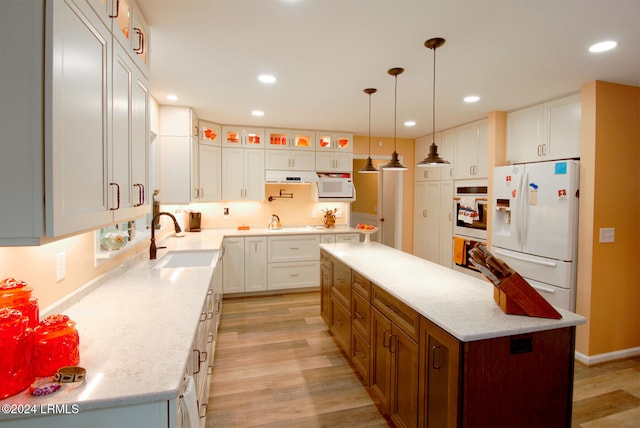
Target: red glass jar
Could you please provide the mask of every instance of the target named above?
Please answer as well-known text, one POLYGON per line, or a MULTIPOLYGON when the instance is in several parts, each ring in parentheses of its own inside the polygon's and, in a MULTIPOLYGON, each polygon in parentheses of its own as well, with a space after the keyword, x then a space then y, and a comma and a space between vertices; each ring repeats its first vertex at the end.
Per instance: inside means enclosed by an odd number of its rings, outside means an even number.
POLYGON ((41 377, 54 375, 59 368, 67 366, 74 366, 78 364, 80 359, 79 354, 79 336, 75 327, 76 323, 70 319, 67 315, 58 314, 49 316, 39 323, 39 324, 34 330, 34 356, 33 363, 35 375, 41 377))
POLYGON ((19 310, 22 314, 28 318, 28 326, 33 329, 39 324, 39 314, 38 301, 31 296, 33 289, 26 282, 12 278, 6 278, 0 282, 0 308, 11 308, 19 310))
POLYGON ((5 308, 0 310, 0 399, 8 397, 28 388, 35 378, 31 364, 33 348, 33 334, 32 330, 28 328, 28 318, 22 315, 18 310, 5 308))

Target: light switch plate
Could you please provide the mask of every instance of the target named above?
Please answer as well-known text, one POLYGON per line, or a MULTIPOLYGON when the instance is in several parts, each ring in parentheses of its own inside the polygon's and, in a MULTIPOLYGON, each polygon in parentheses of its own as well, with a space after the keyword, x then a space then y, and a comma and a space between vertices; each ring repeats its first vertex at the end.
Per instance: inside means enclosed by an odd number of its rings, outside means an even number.
POLYGON ((61 252, 56 254, 56 281, 58 282, 63 280, 66 276, 66 252, 61 252))
POLYGON ((615 228, 600 228, 599 231, 599 242, 602 243, 614 243, 615 241, 615 228))

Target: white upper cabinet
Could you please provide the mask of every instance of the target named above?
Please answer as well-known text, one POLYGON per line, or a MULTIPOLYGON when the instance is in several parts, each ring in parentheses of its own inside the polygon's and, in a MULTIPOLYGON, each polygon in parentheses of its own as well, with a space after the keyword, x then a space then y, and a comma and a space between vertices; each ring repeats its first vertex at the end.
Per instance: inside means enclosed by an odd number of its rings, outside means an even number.
POLYGON ((415 146, 415 156, 416 162, 419 162, 427 156, 429 152, 431 144, 435 142, 438 147, 438 152, 443 159, 447 160, 450 164, 436 166, 420 167, 416 168, 415 177, 415 181, 423 181, 444 180, 453 179, 453 169, 455 150, 454 151, 455 137, 455 129, 449 129, 444 131, 435 133, 435 136, 430 135, 416 139, 415 146))
POLYGON ((315 147, 317 152, 326 151, 334 151, 353 152, 353 134, 339 133, 327 131, 316 131, 316 143, 315 147))
POLYGON ((222 200, 265 200, 265 150, 246 150, 242 148, 232 148, 222 147, 222 200))
POLYGON ((113 34, 114 38, 124 47, 126 51, 134 60, 145 75, 149 76, 149 60, 150 34, 148 27, 140 9, 137 5, 134 0, 86 0, 92 7, 96 13, 107 27, 113 34))
POLYGON ((507 159, 514 163, 521 163, 573 158, 580 158, 581 94, 577 94, 509 113, 507 117, 507 159))
POLYGON ((257 128, 238 126, 222 126, 222 147, 237 147, 259 149, 264 149, 265 147, 264 128, 257 128))
POLYGON ((454 178, 456 179, 477 178, 488 178, 488 119, 484 119, 455 128, 454 178))
POLYGON ((159 166, 160 199, 162 203, 171 204, 186 204, 200 201, 201 189, 199 179, 199 129, 197 116, 193 110, 187 107, 175 106, 160 106, 159 166))
POLYGON ((353 169, 353 155, 349 152, 316 152, 316 172, 341 172, 350 173, 353 169))

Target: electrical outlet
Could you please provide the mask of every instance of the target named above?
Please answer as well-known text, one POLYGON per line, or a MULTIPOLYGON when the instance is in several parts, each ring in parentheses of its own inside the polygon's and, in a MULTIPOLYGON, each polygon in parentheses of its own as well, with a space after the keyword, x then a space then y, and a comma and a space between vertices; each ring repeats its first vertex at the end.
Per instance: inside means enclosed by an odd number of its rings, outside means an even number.
POLYGON ((317 210, 312 210, 311 213, 311 218, 315 218, 313 219, 317 218, 317 210))
POLYGON ((223 214, 224 220, 229 220, 229 208, 227 207, 225 207, 223 211, 224 215, 223 214))
POLYGON ((64 280, 66 276, 66 252, 61 252, 56 254, 56 282, 58 282, 64 280))
POLYGON ((599 243, 614 243, 615 241, 615 228, 600 228, 599 233, 599 243))

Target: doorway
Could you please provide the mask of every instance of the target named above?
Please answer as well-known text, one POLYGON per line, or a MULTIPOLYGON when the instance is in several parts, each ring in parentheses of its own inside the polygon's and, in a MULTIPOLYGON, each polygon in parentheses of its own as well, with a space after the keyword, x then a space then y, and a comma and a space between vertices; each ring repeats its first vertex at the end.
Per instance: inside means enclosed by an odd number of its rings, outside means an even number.
MULTIPOLYGON (((378 233, 372 236, 371 239, 394 248, 402 249, 402 171, 383 171, 372 174, 359 174, 358 170, 366 163, 366 155, 354 155, 353 162, 353 180, 356 191, 356 201, 351 204, 350 226, 354 227, 359 223, 372 224, 379 228, 378 233)), ((372 156, 373 163, 378 169, 390 160, 390 156, 372 156)))

